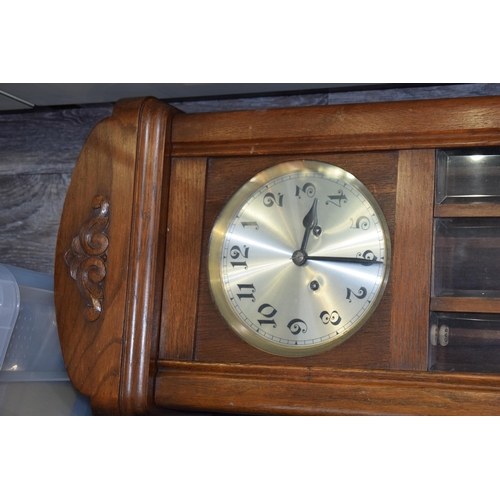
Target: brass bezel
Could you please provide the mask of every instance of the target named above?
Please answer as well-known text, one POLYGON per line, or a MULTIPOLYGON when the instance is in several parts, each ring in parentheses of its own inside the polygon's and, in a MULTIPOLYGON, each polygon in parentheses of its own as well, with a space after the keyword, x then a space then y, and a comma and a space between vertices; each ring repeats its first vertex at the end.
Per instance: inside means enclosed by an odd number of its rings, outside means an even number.
POLYGON ((225 320, 234 332, 249 344, 267 353, 287 357, 303 357, 321 353, 327 351, 345 341, 349 338, 363 326, 376 309, 383 295, 389 278, 391 261, 391 244, 389 230, 385 217, 377 201, 368 189, 354 176, 340 167, 323 162, 312 160, 295 160, 278 164, 267 168, 256 175, 240 187, 231 197, 223 208, 214 225, 209 242, 208 273, 210 287, 215 304, 225 320), (335 337, 321 344, 294 347, 287 345, 276 344, 260 336, 246 325, 236 313, 232 307, 224 289, 222 280, 221 259, 224 240, 228 229, 233 219, 250 196, 264 185, 274 179, 299 171, 319 172, 329 177, 342 180, 354 186, 369 202, 380 221, 386 250, 384 274, 377 294, 365 312, 361 319, 339 337, 335 337))

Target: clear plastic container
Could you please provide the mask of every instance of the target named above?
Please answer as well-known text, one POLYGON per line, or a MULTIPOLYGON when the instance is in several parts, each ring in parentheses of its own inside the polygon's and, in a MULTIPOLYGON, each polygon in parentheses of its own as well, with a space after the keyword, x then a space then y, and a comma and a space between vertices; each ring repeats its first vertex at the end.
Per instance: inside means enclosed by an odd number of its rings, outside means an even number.
POLYGON ((89 400, 76 391, 69 380, 65 367, 58 336, 53 295, 53 276, 0 264, 0 328, 5 324, 6 333, 0 339, 0 356, 4 352, 3 359, 0 357, 0 415, 91 415, 89 400))
POLYGON ((16 279, 6 266, 0 264, 0 368, 2 367, 6 353, 18 315, 20 306, 20 291, 16 279))
POLYGON ((10 380, 25 381, 29 380, 46 381, 64 381, 69 380, 64 364, 57 332, 53 294, 53 281, 52 276, 3 265, 14 277, 18 286, 20 298, 19 310, 13 331, 8 345, 0 372, 0 381, 10 380))

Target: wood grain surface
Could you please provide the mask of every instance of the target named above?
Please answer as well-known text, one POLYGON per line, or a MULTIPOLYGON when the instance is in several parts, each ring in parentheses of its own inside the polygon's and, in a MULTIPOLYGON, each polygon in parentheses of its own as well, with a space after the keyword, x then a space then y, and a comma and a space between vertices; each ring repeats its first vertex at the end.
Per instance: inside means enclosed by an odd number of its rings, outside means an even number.
POLYGON ((179 115, 175 121, 172 139, 174 156, 209 156, 260 155, 279 154, 286 150, 289 154, 354 151, 372 151, 377 150, 452 147, 488 146, 497 144, 500 131, 500 100, 492 97, 471 99, 444 99, 438 100, 359 104, 302 108, 271 109, 251 112, 243 111, 212 114, 179 115))
POLYGON ((459 312, 482 313, 500 314, 500 298, 488 298, 466 297, 432 297, 430 303, 430 310, 440 312, 459 312))
POLYGON ((203 158, 188 159, 173 159, 171 170, 171 187, 169 198, 166 260, 166 266, 162 313, 162 320, 159 357, 169 359, 192 359, 194 350, 198 292, 200 272, 200 263, 202 248, 202 226, 205 202, 205 189, 207 165, 207 159, 203 158))
POLYGON ((158 237, 166 229, 160 225, 167 222, 163 214, 167 207, 168 193, 169 150, 166 139, 170 136, 170 108, 154 99, 120 101, 111 117, 99 123, 88 138, 78 160, 66 198, 56 246, 55 299, 59 336, 66 366, 71 380, 79 391, 90 397, 93 410, 98 413, 131 414, 146 412, 150 401, 151 374, 158 348, 159 311, 163 278, 164 240, 158 237), (97 320, 90 322, 83 317, 82 308, 85 304, 68 270, 64 256, 81 227, 92 215, 90 203, 96 196, 104 196, 109 202, 109 224, 105 230, 109 243, 106 264, 106 278, 103 284, 102 312, 97 320), (164 171, 165 155, 168 168, 164 171))
POLYGON ((469 204, 441 204, 435 205, 434 212, 434 216, 442 218, 459 217, 500 217, 500 205, 491 203, 473 203, 469 204))
MULTIPOLYGON (((137 114, 139 119, 135 133, 137 142, 129 139, 128 147, 137 149, 135 153, 135 164, 131 164, 122 172, 113 164, 113 172, 116 176, 117 196, 117 205, 132 210, 131 219, 118 219, 116 228, 129 238, 126 244, 129 254, 126 262, 120 263, 129 267, 127 280, 120 279, 119 287, 126 295, 124 318, 109 316, 117 321, 124 319, 122 340, 123 353, 120 377, 119 411, 124 414, 139 414, 148 412, 154 403, 153 398, 155 363, 157 359, 164 277, 165 240, 168 204, 171 161, 170 154, 170 142, 172 118, 177 111, 153 98, 122 100, 114 109, 121 121, 137 114), (127 190, 121 192, 120 179, 123 175, 127 177, 126 182, 133 182, 133 191, 131 199, 127 190)), ((114 157, 119 157, 120 143, 113 140, 114 157)), ((122 132, 123 126, 116 128, 122 132)), ((101 333, 107 335, 105 330, 101 333)))
POLYGON ((59 228, 55 259, 54 294, 59 337, 66 367, 71 381, 80 392, 90 397, 94 413, 119 413, 121 376, 123 356, 123 334, 127 293, 126 286, 129 266, 128 262, 130 235, 120 224, 130 227, 132 217, 133 181, 136 156, 138 113, 136 109, 125 109, 99 123, 87 140, 80 154, 67 194, 59 228), (92 201, 96 195, 105 197, 109 202, 109 223, 106 232, 109 242, 106 279, 103 285, 102 313, 97 321, 86 322, 82 312, 86 304, 69 272, 64 256, 69 248, 74 237, 79 234, 81 226, 93 216, 92 201), (119 202, 128 198, 128 203, 119 202))
POLYGON ((161 406, 184 410, 192 410, 242 414, 279 415, 499 415, 500 393, 499 376, 483 375, 446 374, 410 371, 358 370, 333 370, 326 367, 291 367, 273 366, 162 361, 159 365, 159 370, 156 381, 156 403, 161 406))
POLYGON ((54 257, 57 233, 65 195, 70 181, 70 174, 24 174, 20 175, 0 175, 0 263, 8 264, 44 273, 53 274, 54 268, 54 257))
POLYGON ((429 305, 432 255, 434 192, 435 152, 432 150, 400 151, 398 170, 398 181, 396 215, 396 230, 392 271, 394 278, 391 326, 391 368, 398 369, 427 370, 429 314, 429 305))
POLYGON ((0 114, 0 174, 14 174, 71 173, 74 167, 81 149, 90 132, 97 123, 111 114, 113 109, 111 104, 78 108, 69 108, 42 110, 37 110, 21 113, 0 114))
POLYGON ((111 114, 112 106, 107 104, 85 108, 69 108, 17 113, 0 114, 0 262, 48 274, 54 274, 54 256, 59 223, 66 194, 77 158, 90 131, 102 119, 111 114))

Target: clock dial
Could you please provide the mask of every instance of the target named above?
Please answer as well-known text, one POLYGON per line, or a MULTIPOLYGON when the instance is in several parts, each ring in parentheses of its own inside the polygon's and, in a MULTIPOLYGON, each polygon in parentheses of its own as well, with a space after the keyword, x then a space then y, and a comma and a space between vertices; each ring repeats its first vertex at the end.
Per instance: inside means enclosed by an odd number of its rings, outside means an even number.
POLYGON ((305 356, 325 351, 347 339, 364 324, 379 302, 388 279, 390 260, 390 241, 388 228, 377 202, 365 186, 353 176, 339 167, 316 161, 292 161, 268 168, 242 186, 232 197, 222 211, 212 231, 209 253, 209 279, 214 299, 222 315, 234 331, 250 344, 269 353, 286 356, 305 356))

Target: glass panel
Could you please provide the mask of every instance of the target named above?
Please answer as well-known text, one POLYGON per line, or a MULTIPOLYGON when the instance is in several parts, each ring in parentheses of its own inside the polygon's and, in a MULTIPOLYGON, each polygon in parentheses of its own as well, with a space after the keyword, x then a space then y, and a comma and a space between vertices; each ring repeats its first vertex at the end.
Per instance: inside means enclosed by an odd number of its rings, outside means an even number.
POLYGON ((434 220, 434 260, 433 295, 443 297, 474 297, 487 298, 500 297, 500 218, 444 218, 434 220))
POLYGON ((500 203, 500 148, 484 148, 480 149, 454 150, 439 150, 436 157, 437 165, 436 199, 436 203, 500 203))
POLYGON ((431 318, 431 334, 429 356, 429 371, 447 371, 485 373, 500 373, 500 315, 486 314, 442 313, 432 313, 431 318))

